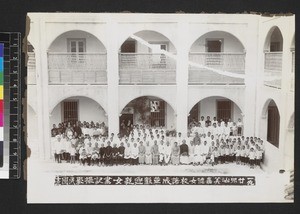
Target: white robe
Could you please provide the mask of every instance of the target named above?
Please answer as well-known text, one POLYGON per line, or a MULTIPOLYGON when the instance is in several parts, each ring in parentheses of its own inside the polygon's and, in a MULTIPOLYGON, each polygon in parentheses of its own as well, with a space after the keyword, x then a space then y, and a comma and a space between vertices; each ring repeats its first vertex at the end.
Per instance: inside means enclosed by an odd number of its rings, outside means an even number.
POLYGON ((164 157, 165 163, 169 163, 172 151, 172 149, 171 145, 167 146, 167 144, 164 148, 164 157))

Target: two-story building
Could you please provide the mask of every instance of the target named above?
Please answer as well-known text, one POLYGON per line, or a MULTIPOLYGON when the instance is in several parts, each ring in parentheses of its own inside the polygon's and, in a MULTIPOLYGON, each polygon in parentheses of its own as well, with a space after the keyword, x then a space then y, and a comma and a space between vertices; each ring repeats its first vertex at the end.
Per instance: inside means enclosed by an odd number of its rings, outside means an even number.
POLYGON ((73 120, 105 122, 109 129, 109 133, 118 133, 120 129, 120 122, 129 120, 134 124, 139 122, 139 117, 134 108, 133 100, 143 97, 149 101, 159 102, 160 112, 151 112, 151 125, 162 126, 169 130, 173 129, 185 134, 188 130, 188 124, 192 119, 199 120, 201 116, 205 116, 230 119, 235 122, 240 118, 244 125, 244 135, 260 137, 265 140, 265 159, 264 168, 270 171, 293 168, 294 149, 294 106, 295 16, 275 16, 265 17, 260 15, 242 14, 116 14, 106 13, 102 14, 64 13, 46 14, 30 13, 30 30, 28 36, 27 123, 28 145, 32 151, 33 158, 49 159, 51 155, 50 130, 53 124, 73 120))

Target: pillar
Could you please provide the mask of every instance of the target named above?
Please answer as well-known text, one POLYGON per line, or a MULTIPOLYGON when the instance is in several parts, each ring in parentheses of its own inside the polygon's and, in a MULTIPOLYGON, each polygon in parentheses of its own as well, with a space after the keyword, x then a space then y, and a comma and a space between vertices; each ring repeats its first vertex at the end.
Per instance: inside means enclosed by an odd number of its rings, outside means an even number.
POLYGON ((109 133, 113 133, 116 135, 119 131, 119 95, 118 91, 119 79, 119 72, 118 53, 118 49, 119 49, 117 41, 117 23, 113 21, 107 22, 107 29, 106 34, 108 39, 107 54, 107 83, 108 87, 107 94, 108 92, 107 99, 107 105, 108 125, 109 133))
POLYGON ((189 111, 188 106, 188 74, 189 76, 188 70, 189 66, 188 65, 188 55, 189 51, 188 47, 188 31, 189 33, 188 23, 183 21, 178 23, 177 33, 178 37, 177 44, 177 53, 176 72, 177 94, 176 103, 177 101, 176 116, 176 128, 177 132, 181 132, 182 136, 186 136, 187 132, 187 125, 188 127, 187 120, 189 111))

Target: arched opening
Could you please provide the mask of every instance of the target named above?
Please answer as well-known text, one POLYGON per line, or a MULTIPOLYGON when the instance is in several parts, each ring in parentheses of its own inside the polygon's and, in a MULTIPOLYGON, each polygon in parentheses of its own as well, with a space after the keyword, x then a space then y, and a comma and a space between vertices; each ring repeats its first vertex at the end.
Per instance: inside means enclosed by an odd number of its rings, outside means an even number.
POLYGON ((262 138, 267 140, 270 143, 278 148, 279 147, 279 143, 280 123, 280 116, 278 108, 274 100, 273 99, 269 99, 265 104, 262 115, 261 128, 262 138))
POLYGON ((64 33, 57 37, 52 43, 49 48, 48 55, 49 81, 49 84, 106 84, 107 80, 106 67, 107 69, 106 49, 102 43, 93 35, 87 32, 78 30, 72 30, 64 33))
POLYGON ((61 129, 55 133, 51 132, 51 136, 53 137, 60 132, 62 135, 70 122, 70 126, 74 128, 74 130, 80 127, 80 128, 76 135, 78 138, 81 134, 85 135, 86 134, 92 135, 93 129, 101 128, 103 132, 104 130, 106 135, 108 131, 107 123, 108 121, 107 116, 105 111, 99 103, 90 98, 81 96, 68 97, 70 98, 65 99, 55 106, 50 115, 50 125, 51 129, 56 128, 61 129), (88 129, 86 132, 82 129, 88 129))
MULTIPOLYGON (((226 71, 239 74, 245 74, 245 49, 242 43, 233 35, 229 33, 221 31, 212 31, 214 32, 209 32, 199 37, 193 44, 190 49, 189 58, 191 62, 206 66, 215 69, 222 71, 226 71)), ((189 84, 242 84, 244 83, 243 79, 230 77, 212 72, 213 71, 203 68, 199 68, 194 66, 190 66, 189 73, 189 84)))
POLYGON ((133 34, 140 39, 135 39, 130 37, 122 44, 119 50, 119 74, 120 78, 119 83, 122 84, 176 84, 176 61, 170 57, 164 54, 159 52, 159 50, 163 50, 175 54, 176 52, 175 46, 173 44, 168 38, 158 32, 145 30, 133 34))
POLYGON ((173 131, 176 129, 176 120, 175 113, 173 109, 167 102, 160 98, 153 96, 143 96, 135 99, 129 102, 123 109, 120 115, 120 133, 123 135, 128 135, 133 128, 134 125, 143 125, 148 128, 162 128, 166 130, 173 131))
POLYGON ((36 66, 35 55, 34 48, 30 42, 28 40, 27 45, 27 57, 28 55, 27 62, 27 82, 29 85, 33 85, 36 84, 36 66))
POLYGON ((275 26, 270 29, 270 30, 266 38, 264 47, 265 55, 264 71, 265 77, 265 85, 278 88, 281 88, 282 59, 283 39, 280 29, 276 26, 275 26))
MULTIPOLYGON (((231 134, 238 134, 238 127, 241 126, 243 118, 243 114, 240 108, 236 103, 229 99, 225 97, 217 96, 211 96, 213 97, 208 97, 200 101, 193 106, 189 113, 188 120, 188 124, 189 130, 196 126, 201 126, 202 127, 209 126, 213 127, 215 123, 217 127, 222 121, 228 124, 232 127, 236 128, 235 133, 231 134)), ((243 130, 242 129, 240 134, 241 136, 243 130)))

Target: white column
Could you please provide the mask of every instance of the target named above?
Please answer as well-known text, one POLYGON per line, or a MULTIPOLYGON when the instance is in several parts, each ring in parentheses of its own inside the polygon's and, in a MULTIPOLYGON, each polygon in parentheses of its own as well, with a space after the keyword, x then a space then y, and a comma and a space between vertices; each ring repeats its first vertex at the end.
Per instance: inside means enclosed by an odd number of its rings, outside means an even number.
POLYGON ((36 55, 36 61, 37 83, 37 108, 39 135, 39 157, 42 159, 50 159, 50 131, 49 118, 48 95, 48 69, 47 54, 46 39, 45 26, 45 22, 43 18, 37 18, 37 23, 38 27, 36 29, 37 38, 37 47, 35 51, 36 55))
POLYGON ((281 108, 279 108, 280 120, 279 146, 280 156, 281 161, 280 162, 281 164, 280 169, 285 169, 285 158, 286 142, 286 138, 288 123, 289 118, 286 117, 288 117, 287 113, 288 105, 291 105, 288 94, 289 94, 291 87, 291 80, 292 58, 292 54, 290 50, 291 40, 293 34, 292 33, 289 28, 284 29, 289 33, 287 33, 283 32, 283 40, 282 61, 282 70, 281 91, 281 108))
POLYGON ((45 20, 41 17, 40 24, 40 50, 41 50, 40 54, 41 64, 41 72, 42 92, 42 99, 41 99, 43 106, 43 131, 42 129, 43 135, 43 140, 45 152, 44 155, 44 159, 50 159, 51 152, 50 137, 50 124, 49 117, 50 113, 49 110, 48 97, 49 99, 48 92, 48 60, 47 56, 46 37, 46 31, 45 20))
POLYGON ((116 135, 119 131, 119 95, 118 91, 119 79, 119 68, 118 57, 117 34, 117 23, 112 21, 107 23, 107 30, 106 34, 108 39, 107 56, 107 74, 108 94, 107 107, 108 123, 109 133, 113 133, 116 135))
POLYGON ((187 22, 179 22, 177 32, 178 36, 178 40, 176 48, 177 48, 177 52, 176 75, 177 91, 177 95, 176 102, 177 100, 176 115, 177 115, 176 120, 176 128, 177 132, 181 132, 183 136, 186 136, 187 130, 187 126, 188 108, 188 53, 189 51, 187 46, 188 38, 188 34, 189 30, 187 22))
POLYGON ((38 135, 38 146, 37 144, 38 150, 38 158, 43 159, 45 155, 44 145, 43 140, 43 104, 41 101, 43 97, 42 85, 42 71, 41 52, 40 48, 37 48, 41 46, 40 36, 40 28, 39 30, 40 24, 40 18, 32 20, 35 26, 34 31, 35 36, 36 40, 35 58, 36 62, 36 87, 37 97, 35 98, 37 101, 37 121, 39 130, 37 131, 38 135))
POLYGON ((244 110, 243 114, 244 116, 243 120, 244 126, 244 136, 254 136, 255 132, 255 125, 257 98, 256 100, 257 92, 257 77, 259 76, 258 63, 258 44, 257 33, 258 35, 257 27, 257 23, 254 19, 253 22, 250 22, 247 34, 246 52, 245 63, 245 83, 246 89, 245 87, 244 102, 244 110))

